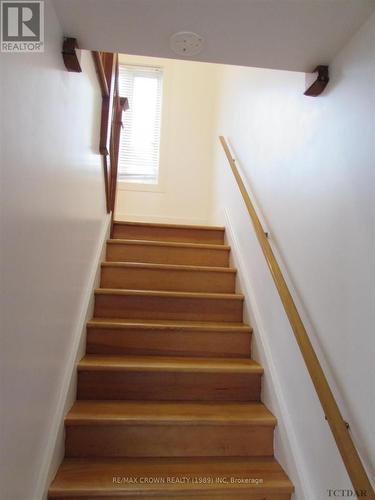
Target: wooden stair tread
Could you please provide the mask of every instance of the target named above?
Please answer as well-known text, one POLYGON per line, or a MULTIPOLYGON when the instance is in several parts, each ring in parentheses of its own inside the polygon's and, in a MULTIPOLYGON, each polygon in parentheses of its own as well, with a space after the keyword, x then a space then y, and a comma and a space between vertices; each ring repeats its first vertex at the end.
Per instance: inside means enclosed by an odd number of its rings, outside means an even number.
POLYGON ((159 247, 177 247, 182 248, 205 249, 218 250, 229 251, 231 246, 219 244, 200 243, 180 242, 165 241, 149 240, 139 240, 131 239, 119 238, 117 239, 108 239, 106 244, 112 245, 116 244, 137 245, 143 245, 159 247))
POLYGON ((180 425, 193 425, 202 424, 276 426, 276 419, 262 403, 219 403, 205 402, 201 403, 189 402, 162 402, 128 401, 82 401, 76 401, 65 419, 66 425, 117 424, 180 425))
POLYGON ((228 267, 201 266, 174 264, 145 263, 139 262, 120 262, 106 261, 101 264, 101 267, 126 268, 149 269, 169 270, 192 271, 192 272, 197 271, 213 272, 226 273, 232 273, 234 274, 238 271, 234 268, 228 267))
POLYGON ((116 220, 112 223, 119 225, 136 226, 142 227, 161 228, 183 229, 204 230, 220 231, 224 232, 225 228, 222 226, 198 225, 184 224, 160 223, 143 222, 133 221, 122 221, 116 220))
POLYGON ((163 498, 175 493, 206 494, 213 493, 231 495, 231 493, 247 493, 258 492, 264 494, 281 493, 288 494, 292 493, 294 489, 292 484, 277 461, 270 457, 212 457, 206 458, 196 457, 172 458, 149 458, 65 459, 62 464, 49 490, 49 498, 69 497, 98 498, 119 498, 121 494, 127 495, 163 494, 163 498), (189 480, 184 483, 166 480, 173 477, 178 478, 184 477, 189 478, 203 477, 226 478, 228 482, 200 483, 189 480), (164 478, 165 482, 148 484, 138 479, 145 478, 164 478), (240 482, 234 483, 230 482, 231 477, 241 479, 251 478, 259 480, 256 482, 240 482), (114 484, 113 478, 135 478, 134 482, 122 481, 114 484))
POLYGON ((95 295, 102 295, 141 296, 165 297, 182 298, 207 299, 239 300, 244 300, 244 295, 235 293, 216 293, 194 292, 184 292, 166 291, 144 290, 116 289, 108 288, 99 288, 95 289, 95 295))
POLYGON ((146 328, 152 330, 179 330, 188 331, 190 330, 224 332, 239 332, 250 333, 253 329, 244 323, 206 322, 175 320, 161 320, 134 319, 128 320, 120 318, 94 318, 86 324, 89 328, 100 327, 119 329, 144 329, 146 328))
POLYGON ((242 373, 263 374, 263 368, 257 363, 251 359, 233 358, 199 358, 155 356, 111 356, 87 355, 78 363, 78 371, 105 370, 122 371, 147 371, 176 372, 219 373, 242 373))

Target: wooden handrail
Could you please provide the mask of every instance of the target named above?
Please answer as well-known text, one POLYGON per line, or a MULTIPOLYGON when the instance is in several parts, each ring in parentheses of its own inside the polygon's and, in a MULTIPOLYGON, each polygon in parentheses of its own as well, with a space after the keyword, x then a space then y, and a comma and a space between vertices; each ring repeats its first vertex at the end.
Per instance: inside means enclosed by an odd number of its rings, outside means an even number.
POLYGON ((119 86, 119 66, 117 61, 115 68, 114 98, 113 103, 113 108, 111 128, 110 150, 111 164, 111 168, 109 184, 110 189, 109 190, 110 194, 109 203, 110 210, 112 214, 111 231, 111 237, 112 237, 115 206, 117 189, 118 165, 120 142, 122 123, 122 113, 129 108, 128 99, 124 97, 120 97, 119 86))
POLYGON ((102 94, 102 97, 109 96, 109 90, 105 71, 104 64, 104 58, 101 52, 94 51, 92 54, 96 69, 102 94))
POLYGON ((119 92, 119 72, 118 55, 113 53, 99 52, 92 52, 102 96, 102 105, 99 149, 100 153, 103 157, 103 164, 107 212, 112 214, 112 222, 114 213, 117 185, 117 179, 119 148, 122 122, 122 112, 129 108, 127 98, 121 98, 119 92))
POLYGON ((236 180, 255 230, 256 235, 261 247, 291 326, 296 340, 320 401, 348 474, 358 497, 374 500, 375 496, 373 489, 355 446, 346 423, 341 414, 332 392, 314 349, 279 266, 245 186, 239 173, 224 137, 220 136, 220 140, 234 176, 236 180))

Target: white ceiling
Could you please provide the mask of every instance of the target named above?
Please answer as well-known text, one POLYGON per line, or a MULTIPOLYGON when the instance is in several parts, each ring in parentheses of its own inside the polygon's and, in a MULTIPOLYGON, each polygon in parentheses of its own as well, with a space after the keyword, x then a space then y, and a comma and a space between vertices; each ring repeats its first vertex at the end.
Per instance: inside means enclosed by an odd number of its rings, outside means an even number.
POLYGON ((192 59, 196 60, 259 67, 303 71, 312 71, 317 64, 329 64, 335 54, 355 32, 375 8, 375 0, 53 0, 65 34, 77 38, 81 48, 170 58, 177 57, 169 48, 169 37, 177 31, 194 31, 206 38, 204 50, 192 59))

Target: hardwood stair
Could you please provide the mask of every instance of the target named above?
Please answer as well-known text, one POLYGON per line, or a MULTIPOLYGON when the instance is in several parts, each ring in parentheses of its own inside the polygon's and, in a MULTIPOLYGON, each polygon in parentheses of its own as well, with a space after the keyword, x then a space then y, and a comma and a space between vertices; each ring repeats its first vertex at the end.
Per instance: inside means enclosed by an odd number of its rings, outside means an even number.
POLYGON ((243 301, 244 297, 240 294, 223 294, 188 292, 174 292, 147 290, 129 290, 100 288, 95 291, 95 309, 94 313, 96 317, 109 318, 113 317, 131 319, 143 318, 148 319, 166 319, 177 320, 238 322, 242 320, 243 301))
POLYGON ((101 281, 101 288, 116 288, 120 289, 149 290, 192 292, 231 293, 235 293, 235 285, 236 269, 224 267, 193 266, 164 264, 138 263, 106 262, 102 264, 101 281))
POLYGON ((248 326, 241 323, 225 323, 155 320, 96 319, 87 323, 87 344, 86 353, 91 354, 114 354, 171 356, 230 357, 250 357, 251 351, 251 335, 252 329, 248 326))
POLYGON ((267 457, 211 457, 207 458, 195 457, 151 458, 138 458, 94 459, 90 458, 80 459, 65 459, 49 492, 49 499, 72 500, 88 499, 93 500, 117 500, 121 498, 155 498, 173 500, 200 498, 207 500, 218 500, 223 498, 241 500, 290 500, 293 487, 281 467, 273 458, 267 457), (197 481, 198 478, 206 478, 206 481, 197 481))
POLYGON ((131 222, 118 222, 114 224, 113 235, 114 238, 126 238, 140 240, 152 240, 165 242, 167 241, 178 242, 218 244, 220 245, 224 243, 224 233, 225 231, 223 227, 200 226, 184 225, 166 224, 131 222))
POLYGON ((180 264, 202 266, 227 267, 229 263, 229 256, 230 250, 229 246, 223 245, 188 243, 164 242, 144 240, 110 239, 107 243, 107 262, 133 262, 167 264, 180 264))
POLYGON ((66 456, 71 457, 138 457, 225 456, 273 456, 273 432, 276 420, 261 403, 245 404, 237 403, 215 404, 211 402, 202 403, 134 402, 124 401, 118 402, 78 401, 66 417, 66 456), (248 437, 245 441, 244 434, 248 437))
POLYGON ((273 456, 273 439, 276 420, 260 401, 262 367, 251 359, 251 327, 243 323, 243 296, 235 291, 236 270, 229 266, 229 247, 224 245, 224 228, 120 222, 114 222, 113 239, 108 240, 106 262, 102 263, 100 288, 95 291, 94 317, 87 325, 86 355, 78 364, 77 400, 65 418, 66 442, 65 457, 49 490, 49 498, 105 500, 124 498, 228 498, 260 500, 290 500, 293 486, 273 456))
POLYGON ((249 359, 217 359, 211 358, 161 357, 94 356, 90 355, 85 357, 78 365, 78 388, 77 395, 78 399, 118 399, 141 400, 165 400, 198 401, 206 400, 223 401, 258 401, 260 397, 260 381, 263 370, 258 364, 249 359))

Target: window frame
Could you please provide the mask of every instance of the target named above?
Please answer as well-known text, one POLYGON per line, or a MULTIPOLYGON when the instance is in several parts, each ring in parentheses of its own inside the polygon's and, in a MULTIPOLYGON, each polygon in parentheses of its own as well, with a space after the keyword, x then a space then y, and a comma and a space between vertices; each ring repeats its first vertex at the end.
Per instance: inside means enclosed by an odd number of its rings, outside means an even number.
MULTIPOLYGON (((159 154, 158 177, 157 182, 141 182, 119 179, 117 184, 120 191, 156 192, 160 193, 164 192, 164 167, 162 169, 164 152, 163 143, 163 126, 165 115, 165 95, 166 91, 165 86, 165 69, 162 65, 139 64, 125 61, 120 63, 120 65, 137 68, 138 67, 143 69, 157 70, 161 73, 160 114, 159 146, 159 154)), ((126 133, 126 112, 123 117, 124 129, 124 133, 126 133)))

